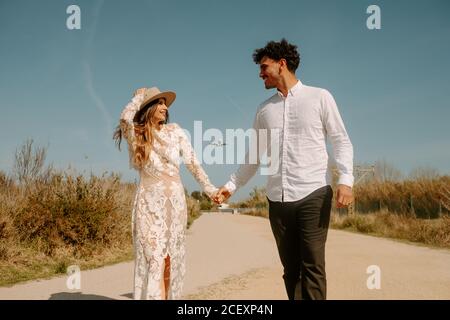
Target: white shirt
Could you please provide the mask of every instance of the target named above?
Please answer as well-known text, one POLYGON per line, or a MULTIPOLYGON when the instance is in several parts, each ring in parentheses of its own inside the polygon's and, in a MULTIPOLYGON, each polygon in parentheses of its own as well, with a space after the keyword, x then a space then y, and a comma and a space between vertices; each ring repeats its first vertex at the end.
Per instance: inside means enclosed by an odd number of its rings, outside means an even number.
MULTIPOLYGON (((296 201, 302 199, 319 188, 331 184, 331 175, 326 146, 327 138, 332 143, 336 165, 339 173, 338 184, 342 184, 352 187, 354 182, 353 171, 353 147, 347 133, 333 96, 327 90, 304 85, 299 81, 288 92, 287 98, 279 91, 259 106, 253 126, 255 130, 264 129, 278 129, 280 133, 279 138, 279 166, 275 173, 268 176, 266 188, 267 197, 272 201, 296 201)), ((249 164, 249 153, 247 152, 245 161, 224 186, 233 194, 238 188, 246 184, 250 178, 254 176, 260 164, 259 158, 256 164, 249 164)))

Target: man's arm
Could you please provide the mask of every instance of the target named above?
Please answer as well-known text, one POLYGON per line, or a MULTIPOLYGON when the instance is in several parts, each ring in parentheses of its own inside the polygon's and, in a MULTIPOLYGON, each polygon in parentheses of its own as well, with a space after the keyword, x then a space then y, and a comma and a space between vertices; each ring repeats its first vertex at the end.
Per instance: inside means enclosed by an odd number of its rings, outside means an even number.
POLYGON ((246 153, 244 163, 240 165, 239 169, 234 173, 230 176, 230 180, 218 190, 213 200, 219 204, 225 201, 234 194, 237 189, 245 185, 256 173, 260 164, 260 155, 265 151, 258 148, 265 148, 265 145, 260 146, 259 139, 259 131, 261 127, 259 120, 258 113, 257 111, 252 128, 256 131, 256 135, 252 136, 255 139, 250 139, 249 149, 246 153), (257 157, 256 163, 252 164, 249 163, 250 153, 253 150, 257 150, 257 157), (252 148, 252 143, 256 144, 256 148, 252 148))
POLYGON ((340 115, 335 101, 332 95, 327 90, 323 90, 322 95, 322 111, 323 121, 327 134, 332 144, 336 163, 339 174, 336 201, 336 206, 339 208, 349 205, 353 200, 352 188, 354 180, 353 171, 353 147, 346 130, 342 119, 340 115))

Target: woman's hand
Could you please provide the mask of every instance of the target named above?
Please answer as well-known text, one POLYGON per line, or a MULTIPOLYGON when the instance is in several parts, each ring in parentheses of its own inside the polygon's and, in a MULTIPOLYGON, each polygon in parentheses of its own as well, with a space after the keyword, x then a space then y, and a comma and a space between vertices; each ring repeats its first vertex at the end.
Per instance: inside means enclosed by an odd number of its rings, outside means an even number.
POLYGON ((210 197, 213 202, 219 205, 221 204, 223 200, 221 198, 218 193, 218 189, 214 194, 210 195, 212 196, 210 197))
POLYGON ((228 199, 231 195, 231 193, 223 186, 217 190, 212 196, 212 199, 215 203, 220 205, 221 204, 228 199))
POLYGON ((231 194, 228 189, 225 188, 225 186, 221 186, 223 187, 220 187, 213 197, 213 201, 217 203, 217 204, 221 204, 227 200, 231 195, 231 194))
POLYGON ((140 88, 135 91, 133 96, 135 96, 139 94, 143 94, 145 92, 146 88, 140 88))

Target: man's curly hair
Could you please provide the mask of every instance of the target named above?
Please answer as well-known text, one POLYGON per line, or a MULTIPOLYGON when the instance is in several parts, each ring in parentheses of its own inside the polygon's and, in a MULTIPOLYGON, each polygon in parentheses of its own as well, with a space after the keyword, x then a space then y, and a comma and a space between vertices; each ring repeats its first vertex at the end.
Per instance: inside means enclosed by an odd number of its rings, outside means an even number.
POLYGON ((260 63, 263 57, 267 56, 269 58, 278 61, 283 58, 287 61, 287 66, 288 70, 294 73, 298 67, 300 62, 300 55, 297 50, 297 46, 291 44, 284 38, 279 42, 272 41, 268 42, 264 48, 256 49, 253 54, 253 59, 256 64, 260 63))

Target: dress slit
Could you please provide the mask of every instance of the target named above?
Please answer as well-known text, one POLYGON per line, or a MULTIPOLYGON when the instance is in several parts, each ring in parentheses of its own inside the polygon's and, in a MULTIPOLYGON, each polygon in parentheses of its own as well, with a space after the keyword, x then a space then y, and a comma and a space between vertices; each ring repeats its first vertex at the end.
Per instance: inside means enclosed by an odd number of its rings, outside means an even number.
POLYGON ((163 282, 165 289, 165 299, 167 300, 171 294, 170 286, 171 280, 171 266, 170 255, 167 255, 165 259, 164 260, 164 267, 163 278, 163 282))

